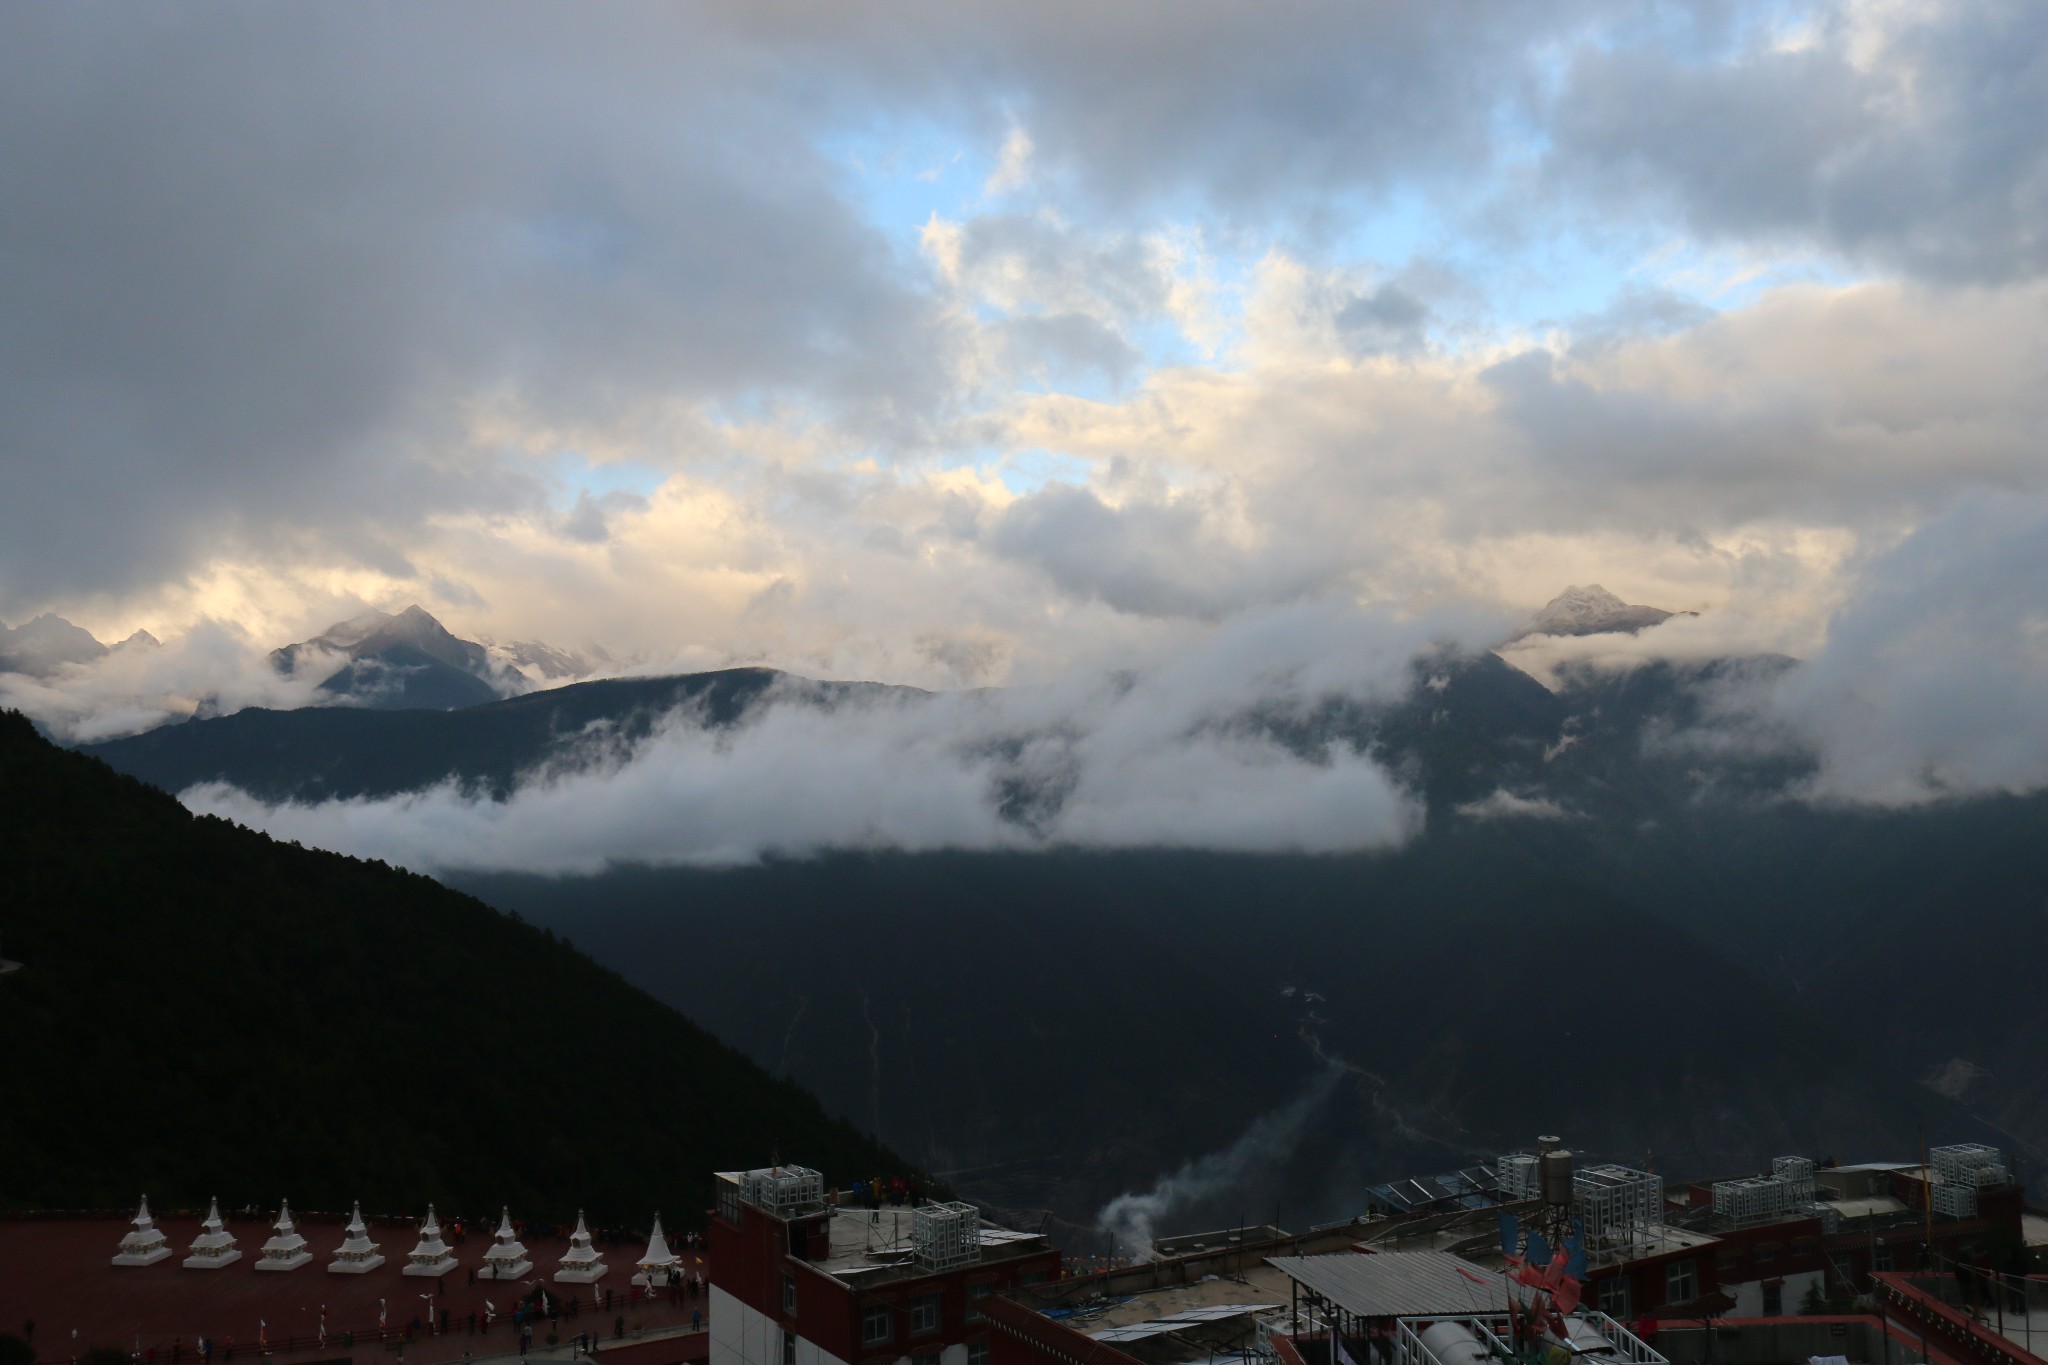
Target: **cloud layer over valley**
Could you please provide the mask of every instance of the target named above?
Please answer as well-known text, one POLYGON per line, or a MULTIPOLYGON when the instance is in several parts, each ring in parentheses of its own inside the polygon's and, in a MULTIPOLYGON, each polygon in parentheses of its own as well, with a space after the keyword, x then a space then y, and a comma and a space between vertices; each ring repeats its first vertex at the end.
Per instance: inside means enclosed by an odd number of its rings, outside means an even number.
POLYGON ((821 706, 794 685, 730 729, 707 728, 702 715, 683 707, 641 744, 621 747, 601 728, 501 801, 463 792, 455 782, 399 797, 269 805, 217 783, 185 792, 186 804, 292 839, 427 870, 592 873, 614 863, 724 865, 850 849, 1208 848, 1217 850, 1335 852, 1396 846, 1421 826, 1416 801, 1370 758, 1345 743, 1288 743, 1274 737, 1270 723, 1304 718, 1333 700, 1390 701, 1407 685, 1407 658, 1451 622, 1401 624, 1325 607, 1303 607, 1222 628, 1191 655, 1142 674, 1071 679, 1047 688, 891 697, 821 706))

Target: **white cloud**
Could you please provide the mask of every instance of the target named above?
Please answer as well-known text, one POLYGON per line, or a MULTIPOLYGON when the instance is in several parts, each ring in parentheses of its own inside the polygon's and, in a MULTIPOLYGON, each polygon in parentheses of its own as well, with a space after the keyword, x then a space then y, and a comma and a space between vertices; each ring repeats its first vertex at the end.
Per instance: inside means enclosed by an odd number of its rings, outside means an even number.
POLYGON ((47 680, 0 672, 0 707, 18 709, 69 742, 88 743, 137 732, 199 714, 225 713, 253 706, 284 709, 333 703, 334 699, 318 691, 318 682, 334 670, 311 665, 292 676, 280 675, 268 660, 269 649, 233 624, 204 620, 156 647, 120 647, 92 663, 68 665, 47 680))
POLYGON ((1551 820, 1572 818, 1572 813, 1556 800, 1546 797, 1521 795, 1501 787, 1478 800, 1461 804, 1454 808, 1457 814, 1479 821, 1506 819, 1536 819, 1551 820))
POLYGON ((1031 180, 1034 145, 1028 133, 1020 126, 1012 126, 1004 140, 997 163, 985 181, 983 190, 986 195, 997 196, 1012 193, 1025 187, 1031 180))
POLYGON ((1395 846, 1420 829, 1419 805, 1370 759, 1341 745, 1306 754, 1282 746, 1244 723, 1249 709, 1295 714, 1328 697, 1388 698, 1404 683, 1406 661, 1422 643, 1471 625, 1443 619, 1403 621, 1323 603, 1228 622, 1195 648, 1136 675, 1078 675, 1046 688, 958 694, 820 709, 793 699, 763 710, 730 731, 710 731, 685 712, 631 754, 535 775, 503 802, 469 798, 448 786, 395 798, 270 807, 228 787, 202 786, 182 795, 187 804, 292 839, 427 870, 595 871, 613 862, 722 865, 836 849, 992 849, 1160 847, 1337 852, 1395 846))

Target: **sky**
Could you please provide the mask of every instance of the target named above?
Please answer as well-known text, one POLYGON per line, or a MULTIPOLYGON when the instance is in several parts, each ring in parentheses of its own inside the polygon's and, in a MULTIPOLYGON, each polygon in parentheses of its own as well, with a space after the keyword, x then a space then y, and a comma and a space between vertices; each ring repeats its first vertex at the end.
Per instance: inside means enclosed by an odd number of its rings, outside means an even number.
POLYGON ((1670 648, 1776 651, 1815 661, 1812 724, 1853 681, 1939 761, 1996 766, 1995 739, 1934 733, 1988 670, 2007 679, 1988 712, 2033 737, 2005 786, 2039 780, 2047 677, 2048 8, 2023 0, 1320 3, 715 0, 685 5, 363 4, 14 5, 0 23, 0 622, 55 611, 109 641, 145 628, 200 662, 298 640, 362 609, 421 604, 465 637, 599 646, 643 669, 763 662, 809 674, 952 688, 1029 684, 1183 657, 1232 624, 1306 608, 1437 623, 1469 643, 1502 637, 1566 585, 1599 582, 1629 601, 1703 613, 1670 648))

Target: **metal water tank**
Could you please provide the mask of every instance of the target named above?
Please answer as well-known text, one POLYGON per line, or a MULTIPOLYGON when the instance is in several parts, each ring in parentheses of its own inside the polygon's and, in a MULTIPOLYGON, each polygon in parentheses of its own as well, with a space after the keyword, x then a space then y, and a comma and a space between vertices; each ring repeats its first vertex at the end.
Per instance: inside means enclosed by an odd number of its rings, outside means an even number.
POLYGON ((1573 1184, 1574 1164, 1572 1152, 1564 1149, 1554 1149, 1542 1153, 1539 1164, 1542 1197, 1546 1204, 1556 1206, 1570 1205, 1574 1191, 1573 1184))
POLYGON ((1621 1353, 1614 1343, 1582 1317, 1574 1316, 1567 1321, 1567 1330, 1575 1360, 1602 1361, 1618 1361, 1622 1359, 1621 1353))
POLYGON ((1464 1325, 1454 1322, 1438 1322, 1419 1333, 1421 1341, 1439 1365, 1493 1365, 1492 1357, 1475 1335, 1464 1325))

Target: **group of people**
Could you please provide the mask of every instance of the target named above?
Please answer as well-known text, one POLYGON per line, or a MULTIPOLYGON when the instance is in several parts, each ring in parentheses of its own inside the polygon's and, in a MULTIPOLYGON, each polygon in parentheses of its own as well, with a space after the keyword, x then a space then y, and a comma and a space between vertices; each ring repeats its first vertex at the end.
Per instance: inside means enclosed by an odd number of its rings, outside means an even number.
MULTIPOLYGON (((921 1192, 915 1183, 898 1176, 884 1178, 878 1176, 867 1180, 855 1181, 849 1191, 854 1203, 871 1209, 878 1208, 885 1203, 895 1206, 919 1204, 921 1192)), ((829 1203, 839 1204, 839 1191, 833 1188, 829 1203)))

